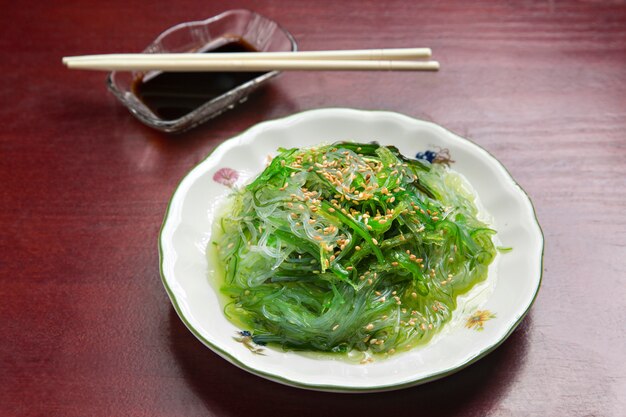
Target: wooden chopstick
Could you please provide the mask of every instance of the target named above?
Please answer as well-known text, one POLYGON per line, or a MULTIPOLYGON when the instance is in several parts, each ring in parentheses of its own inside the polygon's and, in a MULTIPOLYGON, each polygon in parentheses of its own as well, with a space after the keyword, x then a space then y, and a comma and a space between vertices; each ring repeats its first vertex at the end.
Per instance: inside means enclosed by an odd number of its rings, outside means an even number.
POLYGON ((62 62, 66 64, 79 61, 98 60, 112 60, 179 59, 202 60, 200 61, 229 59, 240 60, 295 59, 300 60, 319 59, 326 60, 407 60, 431 57, 433 51, 429 48, 391 48, 386 49, 344 50, 318 51, 275 52, 211 53, 183 53, 147 54, 143 53, 135 54, 111 54, 64 57, 62 62))
POLYGON ((211 59, 211 60, 182 59, 127 60, 114 60, 96 59, 90 60, 69 61, 65 64, 71 69, 99 70, 108 71, 145 71, 154 70, 176 72, 186 71, 195 72, 226 71, 239 72, 254 71, 289 70, 299 70, 303 71, 312 70, 346 71, 437 71, 440 64, 436 61, 348 60, 288 60, 284 59, 246 60, 211 59))
POLYGON ((62 61, 69 69, 78 69, 112 71, 146 71, 150 70, 171 71, 234 71, 309 70, 320 70, 343 71, 347 70, 366 71, 435 71, 439 69, 439 63, 435 61, 422 61, 417 59, 430 57, 432 53, 431 48, 395 48, 389 49, 345 50, 325 51, 233 53, 127 54, 113 54, 64 57, 62 61))

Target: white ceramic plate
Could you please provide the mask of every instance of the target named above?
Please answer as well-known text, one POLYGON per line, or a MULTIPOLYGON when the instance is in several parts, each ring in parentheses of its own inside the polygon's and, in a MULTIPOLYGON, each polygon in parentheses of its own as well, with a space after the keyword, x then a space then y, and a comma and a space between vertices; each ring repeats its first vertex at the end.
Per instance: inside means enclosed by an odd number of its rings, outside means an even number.
POLYGON ((533 302, 540 285, 542 266, 543 237, 530 200, 496 159, 480 147, 435 124, 390 112, 343 109, 319 109, 259 124, 222 144, 184 178, 174 193, 165 216, 159 243, 162 280, 176 311, 191 332, 213 351, 237 366, 265 378, 297 387, 326 391, 361 392, 390 390, 427 382, 455 372, 483 357, 502 343, 521 321, 533 302), (490 269, 487 281, 461 299, 450 323, 428 344, 388 358, 364 364, 266 348, 263 355, 255 354, 233 338, 239 330, 225 318, 216 291, 209 278, 213 267, 207 259, 207 245, 211 242, 212 226, 220 205, 231 191, 229 186, 240 185, 263 170, 269 154, 275 154, 278 147, 301 147, 342 140, 367 142, 375 140, 384 145, 395 145, 406 156, 413 157, 419 152, 447 149, 453 161, 452 168, 465 176, 475 189, 486 212, 490 213, 501 245, 514 248, 510 253, 499 254, 490 269))

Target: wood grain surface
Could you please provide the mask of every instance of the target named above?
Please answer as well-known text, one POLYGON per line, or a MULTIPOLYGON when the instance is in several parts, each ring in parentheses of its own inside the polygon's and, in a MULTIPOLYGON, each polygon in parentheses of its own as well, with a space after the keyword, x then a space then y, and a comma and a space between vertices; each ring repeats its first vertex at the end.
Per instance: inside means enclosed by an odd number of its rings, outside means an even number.
POLYGON ((626 410, 626 3, 622 1, 337 1, 121 1, 33 1, 5 2, 0 13, 0 196, 0 416, 368 416, 625 416, 626 410), (308 109, 331 106, 392 110, 438 123, 478 143, 502 161, 533 200, 546 240, 543 284, 532 311, 507 341, 493 353, 459 373, 422 386, 380 394, 352 395, 311 392, 275 384, 238 369, 205 348, 179 321, 159 280, 157 236, 169 197, 182 176, 219 143, 258 122, 308 109), (161 31, 179 22, 206 18, 230 8, 250 8, 277 20, 294 34, 302 50, 431 46, 442 65, 440 73, 285 73, 243 105, 184 135, 170 136, 140 125, 105 89, 103 73, 66 71, 59 60, 66 55, 140 51, 161 31))

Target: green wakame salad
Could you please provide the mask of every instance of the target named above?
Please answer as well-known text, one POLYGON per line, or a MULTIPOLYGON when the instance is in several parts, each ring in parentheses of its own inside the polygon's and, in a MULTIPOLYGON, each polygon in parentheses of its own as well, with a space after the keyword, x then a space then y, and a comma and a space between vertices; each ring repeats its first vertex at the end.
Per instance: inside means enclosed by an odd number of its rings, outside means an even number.
POLYGON ((391 146, 342 142, 330 145, 301 149, 283 149, 254 181, 233 193, 231 203, 221 219, 219 237, 214 243, 225 275, 220 289, 228 300, 224 312, 258 344, 269 344, 287 349, 321 352, 345 352, 392 353, 410 348, 426 341, 451 318, 458 296, 486 278, 489 265, 497 253, 492 238, 495 232, 477 218, 478 211, 472 193, 461 176, 442 164, 406 158, 391 146))

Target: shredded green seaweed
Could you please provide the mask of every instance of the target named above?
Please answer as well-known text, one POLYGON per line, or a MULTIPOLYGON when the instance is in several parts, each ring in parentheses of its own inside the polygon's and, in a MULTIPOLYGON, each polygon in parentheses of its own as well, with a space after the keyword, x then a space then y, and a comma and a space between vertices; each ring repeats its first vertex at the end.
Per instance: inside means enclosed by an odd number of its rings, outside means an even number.
POLYGON ((472 192, 460 176, 445 166, 406 158, 395 147, 342 142, 337 144, 304 149, 283 149, 254 181, 232 195, 232 204, 221 220, 221 232, 216 247, 225 275, 221 291, 231 300, 225 307, 225 314, 246 327, 256 344, 273 344, 286 349, 325 352, 369 351, 373 353, 390 353, 408 349, 427 340, 450 319, 458 296, 486 278, 488 267, 497 253, 492 238, 496 232, 477 219, 478 212, 472 192))

